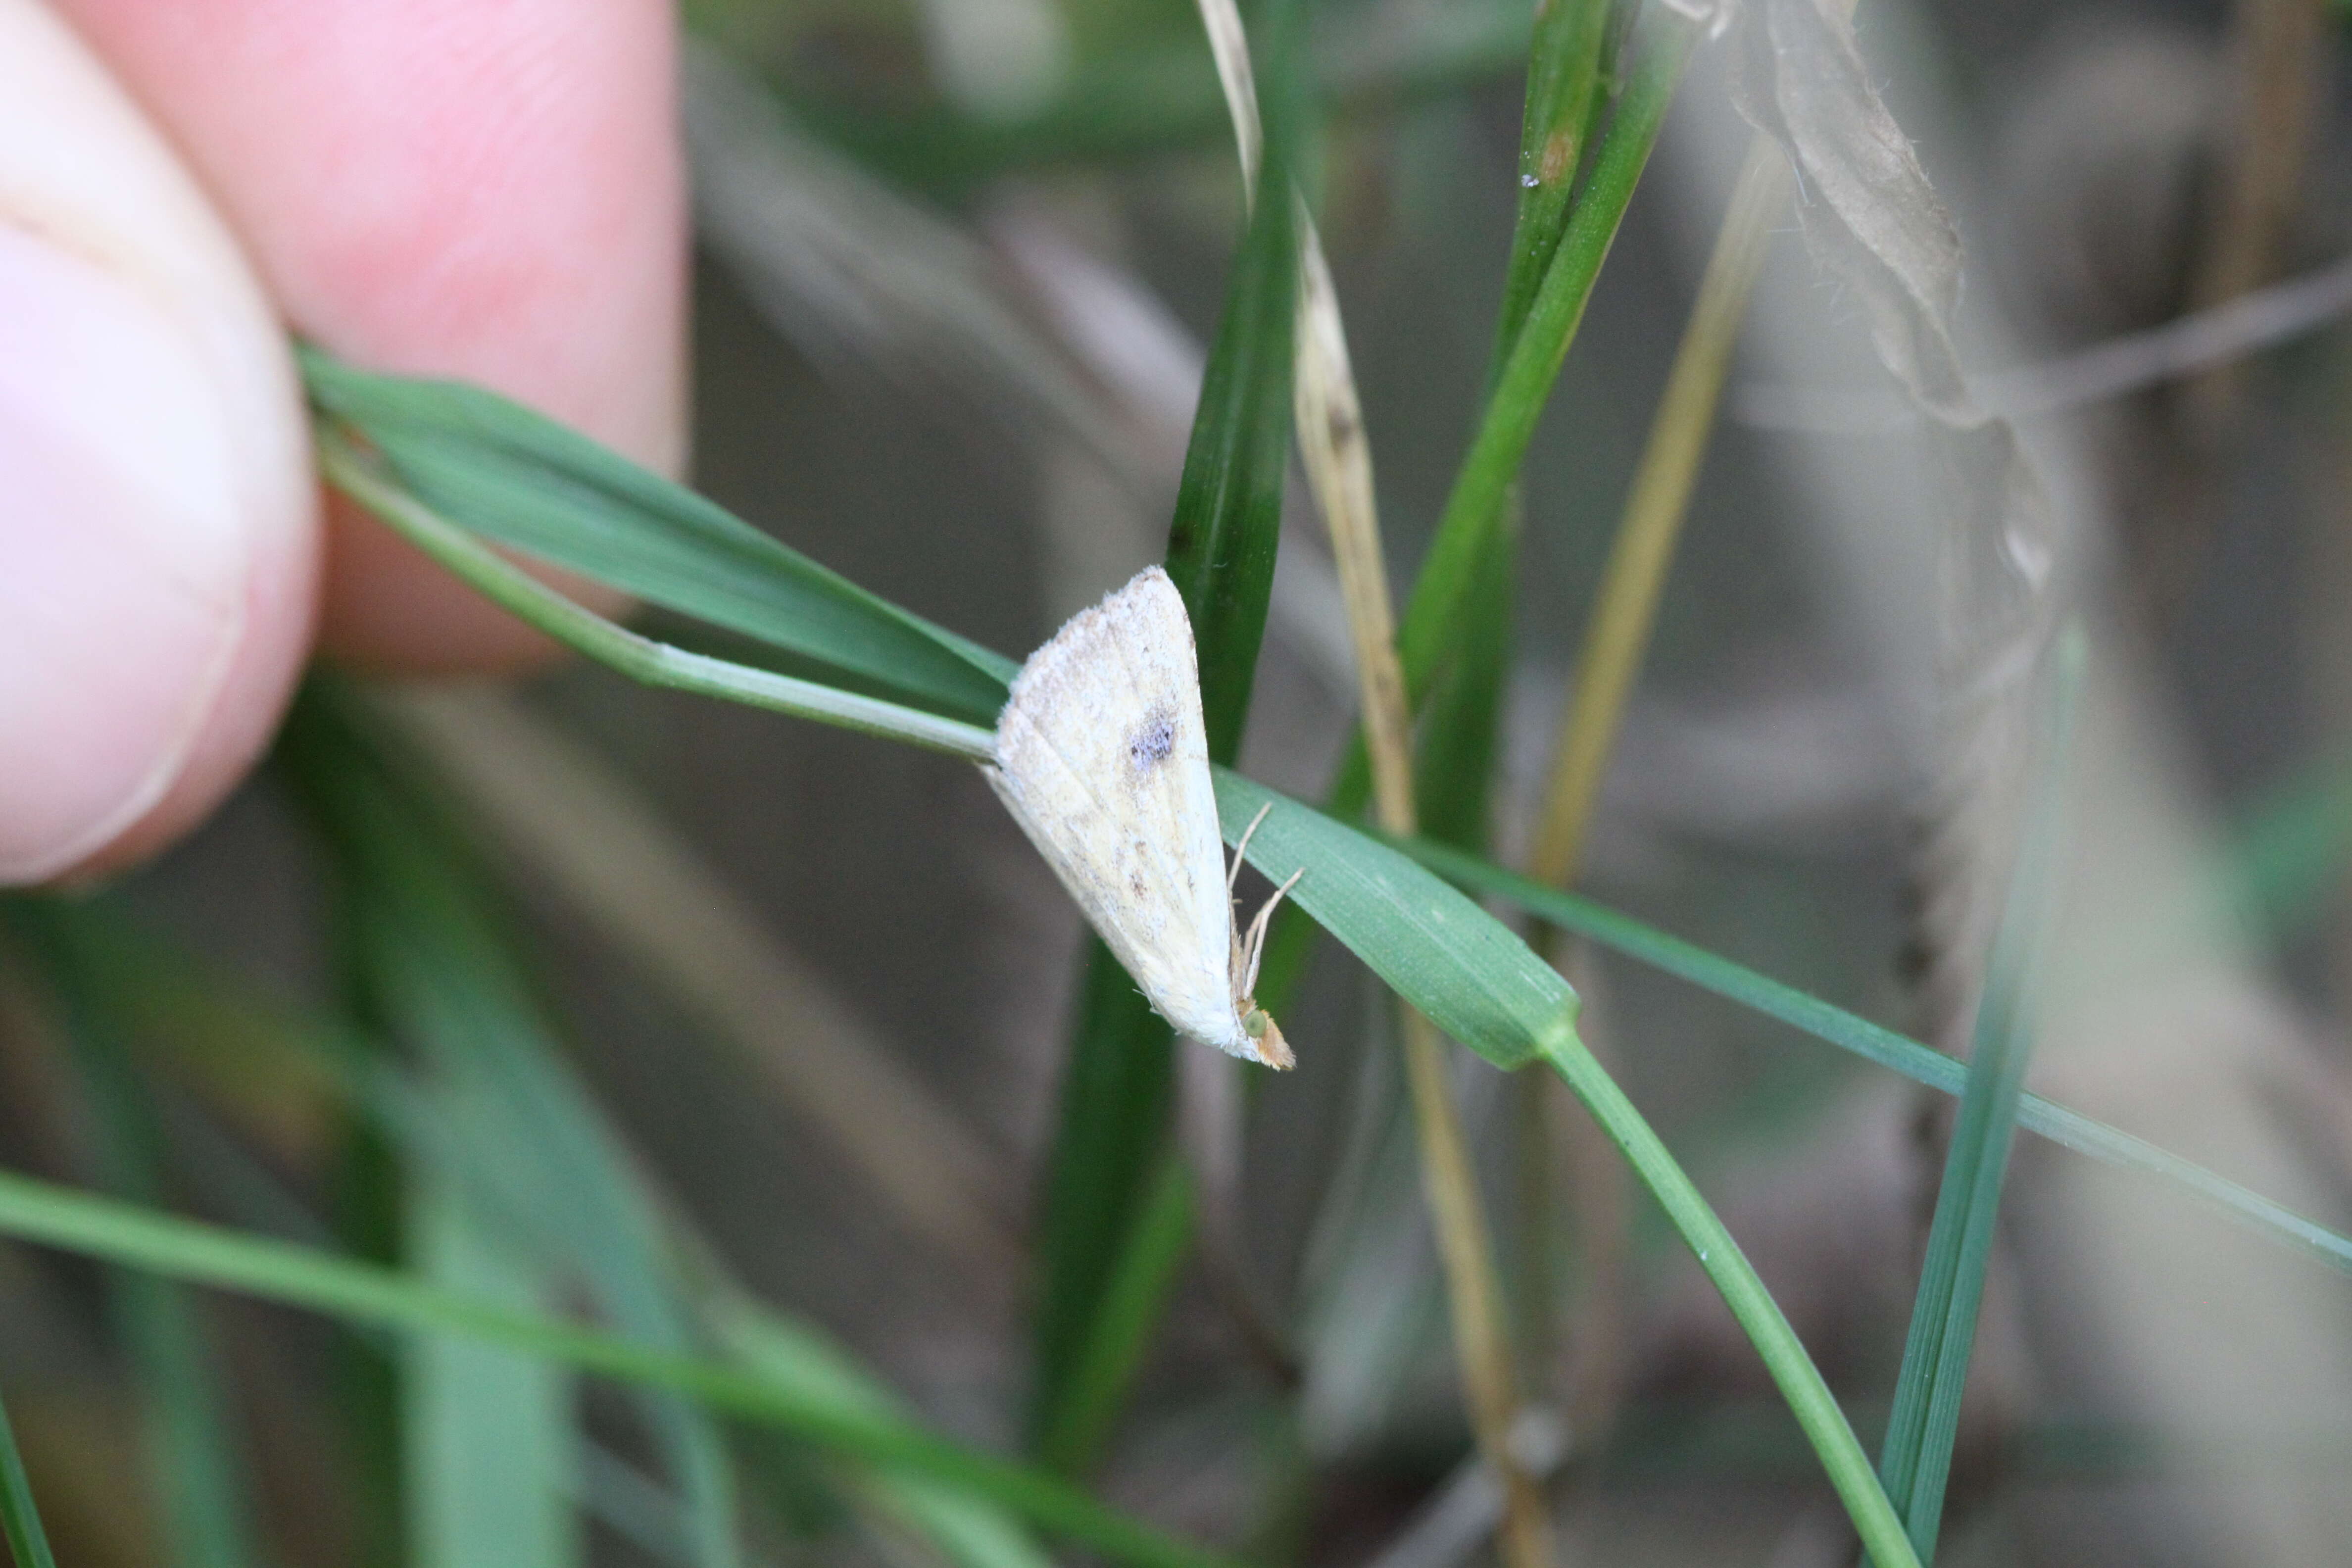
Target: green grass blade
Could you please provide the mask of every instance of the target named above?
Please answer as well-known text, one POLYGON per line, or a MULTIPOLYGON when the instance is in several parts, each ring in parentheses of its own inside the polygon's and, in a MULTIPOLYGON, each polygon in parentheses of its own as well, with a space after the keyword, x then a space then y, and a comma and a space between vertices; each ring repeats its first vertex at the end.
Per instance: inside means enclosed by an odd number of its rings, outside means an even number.
POLYGON ((1485 555, 1503 511, 1504 494, 1515 479, 1628 204, 1654 145, 1696 36, 1696 25, 1663 5, 1648 5, 1632 75, 1582 194, 1575 202, 1463 462, 1401 625, 1399 644, 1409 688, 1418 697, 1428 689, 1461 635, 1485 555))
POLYGON ((1190 1171, 1174 1148, 1164 1150, 1136 1219, 1120 1233, 1121 1252, 1108 1273, 1101 1298, 1068 1375, 1066 1395, 1057 1408, 1055 1423, 1041 1434, 1036 1449, 1041 1461, 1064 1473, 1081 1472, 1101 1449, 1124 1395, 1142 1363, 1168 1291, 1190 1250, 1193 1220, 1190 1171))
MULTIPOLYGON (((1126 1381, 1077 1376, 1082 1363, 1100 1371, 1140 1359, 1109 1348, 1157 1317, 1129 1300, 1108 1321, 1118 1260, 1134 1255, 1130 1228, 1146 1219, 1150 1187, 1169 1144, 1174 1038, 1100 941, 1090 941, 1047 1182, 1039 1249, 1045 1286, 1036 1312, 1037 1373, 1031 1406, 1031 1440, 1065 1468, 1080 1468, 1091 1456, 1078 1438, 1108 1433, 1126 1381)), ((1272 581, 1291 437, 1292 334, 1297 262, 1292 203, 1270 197, 1256 204, 1229 279, 1223 313, 1207 363, 1171 528, 1165 564, 1192 618, 1209 753, 1220 763, 1234 760, 1245 724, 1272 581)), ((1295 52, 1266 34, 1283 29, 1280 14, 1255 39, 1265 134, 1263 189, 1276 194, 1290 189, 1288 152, 1296 121, 1285 84, 1295 52)))
POLYGON ((1553 1042, 1545 1056, 1618 1147, 1685 1241, 1762 1359, 1840 1498, 1871 1561, 1880 1568, 1916 1568, 1918 1562, 1900 1520, 1846 1419, 1786 1319, 1729 1234, 1655 1133, 1573 1034, 1553 1042))
POLYGON ((1005 660, 887 602, 791 550, 716 505, 577 433, 480 387, 373 374, 305 346, 299 360, 310 396, 320 412, 362 437, 405 488, 429 509, 482 537, 619 587, 653 603, 831 666, 915 698, 936 711, 982 723, 992 722, 1012 668, 1005 660))
POLYGON ((857 1412, 751 1371, 717 1361, 669 1353, 619 1337, 554 1321, 429 1287, 396 1270, 269 1238, 236 1232, 0 1171, 0 1234, 108 1262, 319 1312, 352 1326, 374 1326, 407 1334, 456 1332, 620 1381, 674 1391, 724 1413, 778 1427, 847 1458, 935 1479, 995 1502, 1073 1542, 1141 1568, 1234 1568, 1227 1559, 1161 1534, 1041 1470, 982 1454, 892 1417, 857 1412))
POLYGON ((1230 844, 1265 806, 1269 812, 1250 842, 1250 862, 1278 883, 1305 868, 1289 898, 1444 1033, 1507 1071, 1532 1061, 1556 1038, 1572 1037, 1577 999, 1565 979, 1473 901, 1377 838, 1221 768, 1214 775, 1221 819, 1230 844))
MULTIPOLYGON (((557 1364, 457 1337, 426 1336, 410 1342, 402 1359, 407 1560, 426 1568, 464 1568, 490 1563, 520 1568, 562 1568, 583 1561, 583 1539, 570 1500, 577 1487, 578 1449, 572 1375, 557 1364)), ((413 1264, 420 1277, 456 1293, 529 1310, 547 1293, 543 1275, 488 1227, 460 1184, 428 1173, 411 1184, 407 1231, 413 1264)))
MULTIPOLYGON (((1493 497, 1494 516, 1475 531, 1483 542, 1453 628, 1454 651, 1422 692, 1423 721, 1416 772, 1419 831, 1425 837, 1476 852, 1487 847, 1499 713, 1510 663, 1517 598, 1519 510, 1516 486, 1507 486, 1493 497)), ((1568 225, 1574 183, 1600 95, 1601 55, 1612 7, 1610 0, 1559 0, 1538 10, 1529 53, 1519 156, 1519 191, 1488 382, 1499 382, 1568 225)))
POLYGON ((1612 9, 1612 0, 1556 0, 1538 11, 1529 53, 1518 164, 1519 194, 1494 353, 1497 375, 1518 338, 1565 227, 1587 136, 1599 105, 1603 47, 1612 9))
POLYGON ((0 1535, 4 1535, 16 1568, 57 1568, 4 1401, 0 1403, 0 1535))
MULTIPOLYGON (((424 1098, 375 1068, 364 1045, 321 1018, 285 1012, 137 926, 110 898, 65 901, 33 897, 0 901, 0 911, 32 920, 72 941, 75 958, 110 1003, 122 1009, 165 1066, 209 1064, 224 1053, 236 1053, 257 1076, 303 1082, 318 1093, 341 1099, 372 1119, 413 1166, 448 1163, 435 1124, 415 1115, 424 1098)), ((740 1364, 819 1402, 898 1417, 902 1409, 880 1383, 820 1334, 741 1296, 722 1282, 698 1284, 694 1289, 711 1334, 740 1364)), ((933 1480, 879 1470, 858 1480, 963 1568, 1043 1568, 1042 1553, 1017 1523, 985 1500, 933 1480)))
POLYGON ((1540 1059, 1559 1072, 1620 1149, 1687 1243, 1763 1359, 1879 1568, 1897 1568, 1916 1562, 1900 1521, 1852 1429, 1785 1319, 1727 1232, 1653 1130, 1576 1037, 1574 994, 1555 970, 1475 903, 1401 853, 1369 836, 1226 771, 1216 777, 1221 820, 1231 840, 1265 812, 1250 841, 1251 864, 1278 882, 1304 870, 1291 895, 1309 915, 1441 1029, 1506 1069, 1540 1059))
MULTIPOLYGON (((478 1226, 494 1212, 547 1274, 583 1286, 600 1316, 635 1340, 677 1353, 693 1349, 697 1336, 655 1207, 617 1139, 563 1058, 503 923, 478 880, 464 842, 366 732, 329 682, 307 689, 289 723, 279 756, 334 849, 356 963, 384 1028, 413 1049, 423 1067, 439 1151, 422 1144, 429 1182, 457 1182, 478 1226)), ((721 1434, 708 1415, 671 1397, 647 1396, 643 1413, 686 1500, 698 1563, 729 1568, 738 1561, 731 1470, 721 1434)))
MULTIPOLYGON (((1512 551, 1500 538, 1510 517, 1509 493, 1612 243, 1658 135, 1696 36, 1693 23, 1665 6, 1646 5, 1633 75, 1591 163, 1591 174, 1564 216, 1547 200, 1522 207, 1508 279, 1540 277, 1522 310, 1507 293, 1488 401, 1399 625, 1399 650, 1409 693, 1418 711, 1434 702, 1426 728, 1422 783, 1424 824, 1444 823, 1455 838, 1486 812, 1486 784, 1474 775, 1492 738, 1481 742, 1478 714, 1501 699, 1495 651, 1509 616, 1499 596, 1514 576, 1512 551)), ((1556 130, 1584 47, 1563 0, 1545 59, 1531 61, 1528 122, 1549 116, 1556 130)), ((1276 1009, 1306 969, 1312 932, 1304 920, 1278 919, 1264 957, 1259 1001, 1276 1009)), ((1360 734, 1346 752, 1324 803, 1333 815, 1353 819, 1369 800, 1370 774, 1360 734)), ((1588 105, 1599 109, 1597 86, 1588 105)))
POLYGON ((1070 1432, 1099 1429, 1108 1423, 1076 1401, 1099 1402, 1105 1391, 1079 1388, 1078 1369, 1100 1334, 1103 1311, 1127 1238, 1142 1213, 1153 1166, 1167 1155, 1174 1089, 1171 1030, 1140 995, 1134 981, 1097 938, 1087 942, 1069 1056, 1061 1089, 1058 1127, 1045 1176, 1038 1251, 1042 1287, 1034 1321, 1036 1363, 1029 1415, 1029 1447, 1042 1457, 1051 1446, 1066 1473, 1087 1457, 1071 1443, 1070 1432))
MULTIPOLYGON (((1514 649, 1519 530, 1509 519, 1490 536, 1453 658, 1424 697, 1415 763, 1415 794, 1420 834, 1436 841, 1482 854, 1489 845, 1501 710, 1514 649)), ((1516 497, 1507 500, 1507 509, 1516 510, 1516 497)))
MULTIPOLYGON (((1171 528, 1165 564, 1191 615, 1198 654, 1209 753, 1218 763, 1234 760, 1245 722, 1273 577, 1291 433, 1292 331, 1297 261, 1292 204, 1271 196, 1257 205, 1235 262, 1203 381, 1171 528)), ((1267 117, 1265 189, 1275 194, 1289 188, 1276 98, 1270 90, 1263 102, 1267 117)))
POLYGON ((2047 942, 2061 875, 2067 764, 2084 654, 2079 627, 2062 640, 2036 763, 2038 774, 2007 898, 1997 929, 1975 1024, 1966 1085, 1951 1136, 1878 1470, 1923 1563, 1934 1556, 1964 1387, 2032 1038, 2033 980, 2047 942))
POLYGON ((637 635, 592 612, 530 577, 449 519, 445 519, 372 468, 341 437, 327 432, 318 441, 320 466, 330 480, 469 585, 556 641, 640 681, 791 714, 979 760, 992 754, 992 730, 854 690, 692 652, 637 635))
MULTIPOLYGON (((188 1568, 246 1568, 257 1562, 239 1458, 244 1447, 225 1399, 215 1356, 190 1294, 181 1287, 133 1270, 107 1272, 108 1313, 130 1360, 140 1405, 145 1465, 173 1561, 188 1568)), ((107 988, 88 965, 66 930, 49 919, 50 902, 26 897, 0 910, 39 959, 64 1014, 74 1069, 89 1115, 91 1148, 100 1184, 123 1197, 150 1204, 161 1200, 167 1161, 164 1135, 148 1087, 132 1064, 126 1042, 128 1028, 107 988)))
MULTIPOLYGON (((1112 58, 1075 62, 1067 84, 1053 103, 1009 119, 982 118, 950 110, 909 112, 874 111, 863 104, 793 101, 793 117, 871 167, 915 189, 951 198, 1014 169, 1134 160, 1196 150, 1213 150, 1230 134, 1218 79, 1196 37, 1181 44, 1129 47, 1112 58)), ((1361 26, 1346 47, 1316 50, 1313 88, 1318 114, 1390 113, 1514 72, 1527 57, 1531 9, 1521 0, 1470 0, 1406 20, 1407 26, 1361 26)))
MULTIPOLYGON (((1587 899, 1544 886, 1445 846, 1421 841, 1394 847, 1461 888, 1502 899, 1548 921, 1948 1095, 1958 1095, 1964 1089, 1968 1066, 1952 1057, 1587 899)), ((2078 1111, 2028 1092, 2021 1099, 2017 1125, 2082 1154, 2174 1184, 2235 1223, 2347 1276, 2352 1276, 2352 1240, 2224 1177, 2078 1111)))
MULTIPOLYGON (((844 1408, 884 1415, 901 1415, 898 1402, 845 1352, 823 1336, 731 1292, 710 1307, 713 1331, 737 1362, 778 1382, 844 1408)), ((869 1495, 887 1513, 929 1540, 955 1568, 1049 1568, 1050 1559, 1029 1534, 1005 1512, 970 1492, 901 1471, 877 1469, 864 1480, 869 1495)))

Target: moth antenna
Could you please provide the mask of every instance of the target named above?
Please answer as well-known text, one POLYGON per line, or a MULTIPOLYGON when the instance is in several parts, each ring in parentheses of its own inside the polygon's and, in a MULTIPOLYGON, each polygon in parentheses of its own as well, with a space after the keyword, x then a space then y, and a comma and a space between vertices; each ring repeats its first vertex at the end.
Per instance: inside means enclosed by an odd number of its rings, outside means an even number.
POLYGON ((1236 843, 1228 878, 1228 900, 1230 904, 1236 886, 1238 875, 1245 855, 1246 847, 1252 837, 1271 811, 1273 802, 1269 801, 1262 806, 1236 843))
POLYGON ((1244 994, 1253 996, 1271 918, 1279 903, 1303 876, 1305 868, 1301 867, 1267 900, 1251 923, 1245 945, 1246 956, 1244 994))

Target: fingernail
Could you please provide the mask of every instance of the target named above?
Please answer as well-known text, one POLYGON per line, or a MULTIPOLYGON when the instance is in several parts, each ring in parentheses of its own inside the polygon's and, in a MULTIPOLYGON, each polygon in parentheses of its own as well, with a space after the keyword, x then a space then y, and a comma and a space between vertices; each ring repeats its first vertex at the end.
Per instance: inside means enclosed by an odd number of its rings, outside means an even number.
POLYGON ((185 765, 235 658, 244 627, 249 521, 240 514, 218 391, 187 333, 128 281, 97 262, 0 221, 0 884, 42 881, 79 865, 133 825, 161 799, 185 765))

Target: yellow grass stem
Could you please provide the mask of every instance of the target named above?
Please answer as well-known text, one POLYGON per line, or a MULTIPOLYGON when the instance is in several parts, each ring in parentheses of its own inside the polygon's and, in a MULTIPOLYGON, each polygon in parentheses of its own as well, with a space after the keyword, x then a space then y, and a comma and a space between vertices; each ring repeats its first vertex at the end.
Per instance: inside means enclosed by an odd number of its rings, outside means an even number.
POLYGON ((1790 173, 1780 149, 1759 135, 1751 144, 1662 397, 1601 584, 1559 742, 1528 870, 1538 880, 1563 888, 1572 883, 1580 866, 1595 802, 1628 697, 1646 653, 1658 600, 1712 427, 1733 348, 1757 278, 1772 222, 1789 200, 1790 173))

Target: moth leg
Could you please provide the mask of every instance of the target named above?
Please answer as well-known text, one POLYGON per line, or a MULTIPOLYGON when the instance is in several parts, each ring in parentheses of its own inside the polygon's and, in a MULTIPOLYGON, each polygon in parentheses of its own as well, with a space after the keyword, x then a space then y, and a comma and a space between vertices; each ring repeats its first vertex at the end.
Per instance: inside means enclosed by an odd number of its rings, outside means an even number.
POLYGON ((1255 816, 1237 842, 1228 877, 1228 900, 1230 903, 1235 889, 1239 870, 1244 859, 1247 843, 1272 809, 1272 802, 1268 801, 1255 816))
POLYGON ((1304 875, 1305 867, 1300 867, 1267 900, 1251 922, 1244 945, 1246 953, 1245 973, 1241 989, 1244 996, 1253 996, 1272 915, 1282 900, 1304 875))

